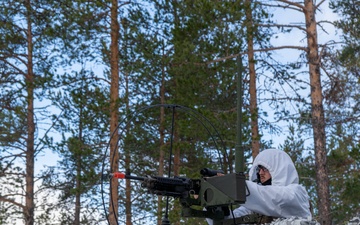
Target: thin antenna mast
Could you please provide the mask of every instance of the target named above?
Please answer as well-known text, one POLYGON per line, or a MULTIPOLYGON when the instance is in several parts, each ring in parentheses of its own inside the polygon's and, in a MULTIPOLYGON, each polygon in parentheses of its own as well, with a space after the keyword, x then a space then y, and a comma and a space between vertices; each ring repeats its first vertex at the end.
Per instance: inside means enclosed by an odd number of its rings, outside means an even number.
POLYGON ((242 121, 243 113, 242 115, 243 101, 243 85, 242 78, 243 70, 242 59, 240 55, 237 58, 238 66, 237 87, 237 129, 236 136, 235 157, 235 171, 236 173, 240 173, 244 172, 244 153, 242 143, 242 121))

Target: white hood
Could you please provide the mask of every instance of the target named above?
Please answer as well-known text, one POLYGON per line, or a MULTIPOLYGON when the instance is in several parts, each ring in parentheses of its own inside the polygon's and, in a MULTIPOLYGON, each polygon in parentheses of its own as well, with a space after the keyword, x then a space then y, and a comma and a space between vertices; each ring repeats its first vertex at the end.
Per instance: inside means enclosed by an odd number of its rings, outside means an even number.
POLYGON ((288 154, 280 150, 274 149, 269 149, 261 151, 254 161, 250 173, 250 181, 246 181, 249 192, 245 203, 238 209, 234 210, 234 214, 238 216, 250 211, 269 216, 285 218, 297 217, 304 218, 311 218, 308 195, 304 187, 299 184, 299 179, 298 174, 292 161, 288 154), (264 186, 253 182, 251 182, 257 178, 256 171, 256 166, 261 165, 268 169, 272 177, 271 185, 264 186))
POLYGON ((275 149, 266 149, 259 153, 255 159, 249 173, 250 181, 257 179, 256 169, 258 165, 261 165, 268 169, 271 175, 272 179, 271 185, 276 186, 286 186, 290 184, 299 184, 299 178, 293 162, 289 155, 283 151, 275 149))

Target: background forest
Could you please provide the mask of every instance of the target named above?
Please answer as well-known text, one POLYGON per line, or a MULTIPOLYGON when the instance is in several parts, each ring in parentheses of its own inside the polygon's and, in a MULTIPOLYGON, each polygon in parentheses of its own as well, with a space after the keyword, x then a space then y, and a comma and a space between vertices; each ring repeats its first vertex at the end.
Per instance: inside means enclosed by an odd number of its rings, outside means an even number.
MULTIPOLYGON (((107 179, 110 171, 127 171, 134 175, 184 176, 198 179, 200 169, 206 167, 234 173, 238 112, 242 113, 241 146, 245 153, 245 173, 251 166, 252 159, 263 149, 273 147, 288 152, 296 164, 301 182, 308 190, 313 207, 314 218, 322 224, 342 224, 360 213, 360 54, 360 2, 356 0, 305 0, 301 1, 279 0, 226 0, 222 1, 200 0, 74 0, 1 0, 0 15, 0 224, 128 224, 160 224, 164 215, 165 199, 148 194, 136 181, 107 179), (238 77, 241 77, 243 106, 241 111, 238 106, 238 77)), ((170 199, 169 218, 172 224, 207 224, 203 219, 180 218, 180 204, 170 199)))

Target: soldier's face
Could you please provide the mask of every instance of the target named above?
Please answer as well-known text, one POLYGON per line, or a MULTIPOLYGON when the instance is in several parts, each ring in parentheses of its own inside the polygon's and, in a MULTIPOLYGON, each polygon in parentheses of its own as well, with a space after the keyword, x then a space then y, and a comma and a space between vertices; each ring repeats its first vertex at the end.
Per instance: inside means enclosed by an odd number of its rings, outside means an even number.
POLYGON ((270 173, 269 172, 266 168, 262 167, 259 167, 259 171, 258 171, 260 178, 261 183, 263 183, 270 179, 271 177, 270 173))

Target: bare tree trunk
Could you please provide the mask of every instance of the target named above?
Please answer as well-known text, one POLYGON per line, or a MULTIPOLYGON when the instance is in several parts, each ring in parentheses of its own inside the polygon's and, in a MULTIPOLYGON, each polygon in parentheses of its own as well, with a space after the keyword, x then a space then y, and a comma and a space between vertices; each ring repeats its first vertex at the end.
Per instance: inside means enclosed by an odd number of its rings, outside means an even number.
MULTIPOLYGON (((120 26, 117 18, 118 16, 118 0, 112 0, 111 11, 111 31, 110 62, 111 83, 110 92, 110 135, 113 135, 110 142, 110 159, 111 171, 118 171, 119 165, 119 155, 117 147, 118 133, 116 130, 118 125, 119 115, 118 107, 119 93, 119 51, 118 47, 119 35, 120 26)), ((109 217, 109 221, 111 225, 117 224, 118 212, 118 187, 119 183, 117 179, 111 179, 110 186, 110 196, 109 217)))
POLYGON ((27 131, 28 135, 27 139, 26 160, 26 181, 25 204, 24 212, 25 218, 25 225, 33 225, 34 223, 34 168, 35 150, 34 145, 35 133, 34 110, 34 84, 33 61, 32 55, 33 51, 32 35, 31 16, 31 4, 30 0, 26 0, 25 4, 27 9, 27 31, 28 53, 28 61, 26 79, 27 95, 27 131))
POLYGON ((309 70, 311 90, 312 120, 312 124, 314 136, 316 176, 318 199, 319 221, 322 225, 330 225, 331 223, 330 203, 329 194, 329 182, 327 168, 326 144, 325 129, 325 123, 322 91, 320 69, 320 61, 317 36, 317 31, 315 15, 316 6, 314 4, 312 0, 305 0, 304 3, 305 8, 304 9, 307 37, 308 51, 309 70))
POLYGON ((255 68, 254 51, 253 36, 254 28, 253 24, 252 13, 251 0, 246 0, 245 2, 247 35, 248 53, 249 74, 250 76, 249 84, 250 100, 250 105, 251 127, 251 140, 252 158, 254 159, 259 154, 260 148, 260 141, 258 123, 258 115, 257 98, 256 75, 255 68))

